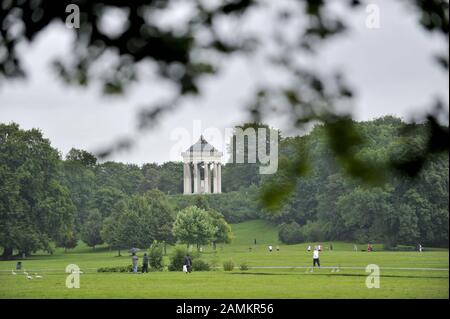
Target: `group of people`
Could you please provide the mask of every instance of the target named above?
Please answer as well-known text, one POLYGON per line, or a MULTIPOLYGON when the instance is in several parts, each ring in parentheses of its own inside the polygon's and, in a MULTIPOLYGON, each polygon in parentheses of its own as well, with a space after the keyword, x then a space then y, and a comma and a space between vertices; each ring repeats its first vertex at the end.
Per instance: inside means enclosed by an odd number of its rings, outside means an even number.
MULTIPOLYGON (((274 246, 270 245, 268 247, 269 252, 272 252, 273 251, 273 247, 274 246)), ((280 248, 277 244, 276 249, 278 251, 280 251, 280 248)))
MULTIPOLYGON (((187 254, 184 259, 183 268, 183 272, 188 273, 192 272, 192 260, 189 254, 187 254)), ((144 273, 148 273, 149 267, 149 259, 147 253, 144 253, 142 267, 141 272, 144 273)), ((133 273, 138 273, 138 263, 139 259, 137 255, 133 251, 132 256, 132 269, 133 273)))
MULTIPOLYGON (((133 273, 137 273, 138 271, 138 261, 139 259, 137 255, 133 251, 132 256, 132 269, 133 273)), ((142 267, 141 271, 143 272, 141 273, 148 273, 149 259, 147 253, 144 253, 142 267)))
MULTIPOLYGON (((314 250, 322 251, 322 246, 320 245, 316 245, 318 246, 314 246, 314 250)), ((311 247, 309 244, 307 247, 307 251, 309 252, 311 251, 311 247)))
MULTIPOLYGON (((317 266, 320 268, 319 252, 323 251, 321 245, 316 245, 318 246, 314 246, 313 253, 313 267, 317 266)), ((192 260, 189 254, 187 254, 184 259, 183 268, 183 273, 192 273, 192 260)), ((138 261, 139 259, 136 253, 132 253, 132 269, 133 273, 138 273, 138 261)), ((148 273, 149 259, 146 252, 145 254, 144 252, 142 268, 142 273, 148 273)), ((373 251, 372 245, 369 242, 367 250, 369 252, 373 251)), ((269 245, 268 247, 270 254, 273 250, 273 246, 269 245)), ((423 249, 421 244, 418 244, 419 250, 421 253, 423 249)), ((21 262, 18 262, 17 269, 21 269, 21 262)), ((311 247, 309 244, 306 251, 311 252, 311 247)), ((277 245, 275 250, 279 251, 280 247, 277 245)), ((357 251, 357 247, 358 246, 354 245, 354 250, 357 251)), ((330 243, 330 250, 332 250, 332 246, 330 243)), ((255 241, 256 244, 256 238, 255 241)))

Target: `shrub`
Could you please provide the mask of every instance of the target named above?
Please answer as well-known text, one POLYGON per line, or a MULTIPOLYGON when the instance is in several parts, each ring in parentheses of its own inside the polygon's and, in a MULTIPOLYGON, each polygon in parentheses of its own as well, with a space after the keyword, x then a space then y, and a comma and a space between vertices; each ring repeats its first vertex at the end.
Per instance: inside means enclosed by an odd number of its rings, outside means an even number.
POLYGON ((324 224, 317 221, 312 222, 308 221, 305 225, 301 227, 301 232, 303 236, 306 241, 316 242, 326 240, 327 238, 326 232, 326 228, 324 224))
POLYGON ((248 265, 246 264, 248 263, 243 262, 245 263, 241 263, 239 268, 240 268, 241 271, 245 271, 249 269, 248 265))
POLYGON ((210 265, 205 261, 201 259, 194 259, 192 263, 192 269, 195 271, 210 271, 211 269, 210 265))
POLYGON ((233 271, 234 269, 234 262, 232 260, 228 260, 223 263, 224 271, 233 271))
MULTIPOLYGON (((129 266, 124 266, 106 267, 102 267, 97 269, 97 272, 132 272, 132 265, 127 265, 129 266)), ((141 271, 141 266, 138 266, 138 271, 141 271)))
POLYGON ((153 244, 149 252, 149 264, 151 269, 157 270, 161 270, 164 268, 163 255, 163 247, 159 244, 153 244))
POLYGON ((300 243, 304 241, 303 233, 302 233, 300 225, 295 222, 291 222, 293 223, 285 223, 280 226, 278 234, 280 241, 286 244, 296 244, 300 243))
POLYGON ((169 271, 181 271, 184 263, 184 259, 187 253, 187 249, 186 248, 181 246, 176 246, 170 258, 170 263, 168 267, 169 271))
POLYGON ((214 252, 213 258, 212 258, 210 262, 210 266, 213 271, 217 270, 217 269, 219 265, 219 258, 217 256, 217 252, 214 252))

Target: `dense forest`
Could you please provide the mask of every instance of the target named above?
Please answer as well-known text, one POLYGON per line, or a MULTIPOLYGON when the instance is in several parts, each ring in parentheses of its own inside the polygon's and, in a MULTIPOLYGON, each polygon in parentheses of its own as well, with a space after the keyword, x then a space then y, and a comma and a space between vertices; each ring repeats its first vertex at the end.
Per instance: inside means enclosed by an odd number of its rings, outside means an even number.
MULTIPOLYGON (((151 163, 142 166, 112 162, 98 162, 95 156, 84 150, 72 149, 64 158, 38 130, 23 131, 17 124, 0 124, 0 246, 4 248, 3 254, 11 256, 14 251, 27 254, 40 249, 52 250, 54 245, 72 249, 80 239, 93 247, 104 242, 117 249, 148 245, 154 240, 174 243, 185 235, 174 236, 175 226, 187 221, 180 212, 184 211, 189 218, 208 215, 209 224, 204 226, 206 238, 192 240, 191 244, 229 242, 232 237, 228 224, 257 218, 269 220, 278 225, 280 241, 287 243, 297 243, 307 241, 341 240, 359 242, 383 242, 387 248, 403 244, 413 245, 420 243, 431 246, 448 246, 448 183, 449 163, 448 154, 437 154, 429 159, 417 178, 391 174, 390 170, 376 183, 367 183, 347 176, 346 171, 327 146, 327 136, 322 125, 316 125, 308 135, 293 137, 279 137, 279 171, 273 175, 259 175, 257 164, 224 164, 222 172, 222 194, 183 196, 183 167, 181 162, 151 163), (282 160, 296 157, 299 150, 304 150, 303 163, 304 174, 296 180, 293 191, 277 207, 270 207, 261 199, 267 185, 277 185, 283 190, 283 174, 289 174, 282 160), (124 233, 135 235, 123 237, 124 233)), ((371 121, 353 123, 365 140, 351 152, 378 168, 388 160, 405 157, 405 145, 421 149, 427 138, 426 125, 415 125, 411 128, 399 119, 389 116, 371 121)))

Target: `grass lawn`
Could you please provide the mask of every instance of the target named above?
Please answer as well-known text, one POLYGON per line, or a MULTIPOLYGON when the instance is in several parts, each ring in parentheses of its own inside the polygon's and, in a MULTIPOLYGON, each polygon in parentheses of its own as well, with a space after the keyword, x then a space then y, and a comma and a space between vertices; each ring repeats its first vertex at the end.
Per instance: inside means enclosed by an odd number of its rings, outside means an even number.
MULTIPOLYGON (((53 255, 37 254, 22 261, 27 272, 43 275, 42 279, 27 280, 23 274, 12 275, 11 270, 15 268, 15 261, 0 261, 0 298, 449 298, 448 250, 436 250, 419 252, 393 252, 381 251, 379 246, 375 245, 375 251, 370 253, 361 251, 353 252, 353 243, 333 243, 333 251, 328 250, 329 243, 321 243, 325 248, 320 257, 323 268, 308 272, 312 259, 311 253, 306 252, 306 244, 286 246, 277 242, 276 229, 263 221, 253 221, 232 225, 236 238, 232 244, 217 247, 215 252, 209 247, 205 247, 202 258, 220 267, 225 260, 232 259, 237 267, 233 272, 224 272, 221 268, 208 272, 194 272, 187 275, 180 272, 152 272, 148 274, 114 273, 97 273, 96 269, 100 267, 126 265, 131 264, 128 254, 117 258, 117 252, 101 247, 94 252, 89 248, 82 245, 67 253, 57 250, 53 255), (66 274, 65 267, 72 263, 77 264, 82 270, 80 289, 68 289, 65 285, 66 274), (380 288, 368 289, 365 284, 367 275, 364 268, 369 264, 375 264, 381 267, 380 288), (268 252, 267 248, 269 244, 280 247, 280 251, 268 252), (250 269, 242 272, 238 266, 243 263, 249 265, 250 269), (330 267, 340 267, 340 272, 332 272, 330 267), (256 237, 257 245, 252 244, 256 237)), ((366 245, 359 245, 359 249, 364 249, 366 245)))

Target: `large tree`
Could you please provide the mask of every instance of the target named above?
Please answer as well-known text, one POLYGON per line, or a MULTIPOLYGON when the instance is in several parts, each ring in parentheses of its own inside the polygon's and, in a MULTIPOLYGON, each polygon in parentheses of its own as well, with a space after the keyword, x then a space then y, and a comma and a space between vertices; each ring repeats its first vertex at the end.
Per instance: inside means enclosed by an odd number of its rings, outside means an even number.
POLYGON ((81 234, 81 238, 89 247, 93 247, 95 250, 95 246, 104 243, 100 233, 102 228, 102 217, 100 213, 97 209, 94 209, 89 212, 86 220, 82 227, 81 234))
POLYGON ((100 187, 95 189, 90 198, 89 205, 90 209, 98 209, 102 217, 105 218, 111 215, 115 205, 120 201, 126 198, 126 196, 123 192, 116 188, 108 186, 100 187))
POLYGON ((94 157, 88 153, 83 151, 72 149, 67 156, 65 161, 62 162, 63 172, 61 180, 64 185, 70 190, 70 194, 72 201, 76 207, 76 213, 75 220, 76 232, 79 233, 87 217, 87 213, 89 212, 89 205, 95 188, 94 157))
POLYGON ((218 228, 214 224, 214 220, 207 211, 195 206, 191 206, 184 209, 178 213, 173 226, 173 233, 179 242, 188 244, 195 244, 199 250, 200 245, 207 244, 213 240, 218 228))
POLYGON ((0 246, 4 247, 3 258, 12 258, 14 248, 23 253, 29 253, 39 249, 50 249, 50 241, 57 240, 60 233, 72 227, 74 210, 74 206, 71 200, 68 190, 58 182, 60 171, 60 157, 57 151, 51 147, 50 142, 44 138, 39 130, 34 129, 27 131, 21 130, 17 124, 0 124, 0 246))
POLYGON ((211 241, 212 241, 214 249, 216 249, 216 244, 221 243, 226 243, 226 244, 231 242, 233 238, 233 234, 231 228, 231 226, 227 223, 222 214, 217 211, 210 209, 209 208, 208 213, 212 219, 212 224, 215 228, 216 229, 211 241))
POLYGON ((171 231, 175 213, 173 208, 164 194, 157 190, 153 190, 143 195, 134 195, 118 203, 115 207, 111 216, 105 219, 102 234, 104 240, 112 247, 120 249, 125 248, 129 249, 133 247, 146 248, 155 240, 157 241, 172 242, 173 238, 171 231))

